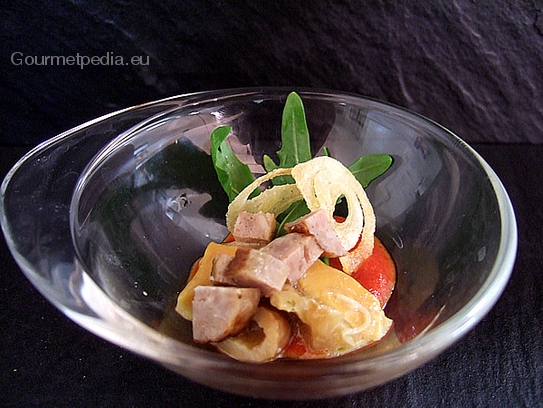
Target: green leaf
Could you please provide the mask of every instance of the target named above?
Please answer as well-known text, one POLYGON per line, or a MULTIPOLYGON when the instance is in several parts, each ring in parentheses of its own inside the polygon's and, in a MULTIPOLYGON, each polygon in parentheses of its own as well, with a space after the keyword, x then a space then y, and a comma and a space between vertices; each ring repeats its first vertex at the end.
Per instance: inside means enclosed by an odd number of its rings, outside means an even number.
POLYGON ((368 154, 361 157, 351 164, 348 168, 363 187, 365 188, 375 179, 387 171, 392 164, 393 159, 390 155, 384 154, 368 154))
POLYGON ((280 236, 285 234, 284 225, 289 222, 291 222, 305 215, 311 213, 304 200, 298 200, 292 204, 289 208, 282 213, 278 215, 277 220, 279 225, 278 226, 276 236, 280 236))
POLYGON ((279 166, 283 168, 293 167, 297 164, 312 159, 310 146, 309 133, 307 126, 304 106, 300 97, 296 92, 291 92, 288 96, 284 108, 282 118, 282 142, 281 149, 277 152, 279 159, 279 166))
POLYGON ((230 126, 220 126, 213 131, 211 135, 211 157, 220 183, 231 201, 248 185, 254 180, 254 176, 248 166, 239 160, 232 150, 226 139, 232 129, 230 126))
POLYGON ((263 158, 263 165, 267 172, 270 172, 280 167, 267 155, 264 155, 263 158))
MULTIPOLYGON (((288 96, 284 107, 282 117, 281 140, 281 148, 276 152, 279 159, 279 164, 277 164, 267 155, 263 156, 265 170, 269 172, 277 168, 289 168, 293 167, 299 163, 307 161, 312 158, 311 154, 309 133, 306 121, 305 110, 300 96, 295 92, 291 92, 288 96)), ((281 176, 273 180, 274 185, 293 183, 292 177, 288 176, 281 176)))

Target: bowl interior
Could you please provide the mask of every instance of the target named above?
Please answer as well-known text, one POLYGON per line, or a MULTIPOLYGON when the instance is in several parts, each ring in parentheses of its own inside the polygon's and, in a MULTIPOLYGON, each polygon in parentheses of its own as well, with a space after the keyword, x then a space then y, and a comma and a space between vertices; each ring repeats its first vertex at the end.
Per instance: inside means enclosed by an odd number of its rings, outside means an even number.
MULTIPOLYGON (((263 174, 262 155, 273 155, 280 147, 281 114, 286 94, 268 96, 242 95, 235 98, 204 101, 198 105, 176 109, 115 140, 90 164, 81 179, 72 204, 72 231, 81 262, 97 283, 117 304, 145 323, 185 342, 190 342, 190 324, 172 313, 176 297, 185 283, 192 264, 199 258, 210 241, 221 241, 227 234, 224 218, 228 201, 217 180, 209 154, 209 135, 217 125, 231 125, 233 129, 232 148, 243 161, 250 164, 254 174, 263 174)), ((368 194, 374 206, 377 219, 377 236, 385 243, 397 264, 398 280, 394 294, 386 309, 387 315, 395 320, 395 347, 450 318, 469 302, 489 277, 499 249, 501 229, 499 208, 493 186, 471 150, 447 131, 417 116, 371 101, 354 98, 308 94, 303 96, 313 152, 320 155, 325 146, 332 156, 348 165, 363 154, 384 153, 393 155, 394 167, 368 187, 368 194)))
POLYGON ((278 361, 262 365, 245 364, 193 344, 190 324, 173 312, 178 292, 184 286, 191 267, 210 241, 221 241, 227 234, 224 217, 229 202, 216 178, 209 153, 211 132, 220 124, 233 127, 232 149, 257 174, 263 173, 262 158, 265 153, 273 158, 280 146, 281 114, 289 89, 262 89, 219 91, 175 97, 118 112, 77 127, 35 148, 14 167, 2 184, 1 221, 7 244, 27 277, 52 302, 83 327, 115 343, 161 363, 194 380, 222 390, 266 398, 319 398, 355 392, 389 381, 423 364, 455 341, 481 319, 498 299, 511 273, 516 249, 516 225, 511 203, 493 171, 469 146, 441 127, 408 111, 353 95, 307 90, 299 91, 304 102, 313 153, 320 154, 325 146, 333 157, 348 165, 364 154, 381 153, 393 155, 394 165, 366 189, 377 215, 377 234, 394 257, 398 274, 396 288, 385 310, 395 322, 394 332, 378 345, 344 357, 315 361, 278 361))

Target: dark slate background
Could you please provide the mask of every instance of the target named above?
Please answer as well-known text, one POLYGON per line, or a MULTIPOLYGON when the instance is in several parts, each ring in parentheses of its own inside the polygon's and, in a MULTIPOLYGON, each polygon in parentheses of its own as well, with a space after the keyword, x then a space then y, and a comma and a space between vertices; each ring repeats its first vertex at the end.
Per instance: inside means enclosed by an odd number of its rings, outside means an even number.
POLYGON ((543 142, 543 7, 538 0, 494 1, 443 0, 429 1, 352 1, 196 1, 164 2, 53 0, 49 1, 12 1, 0 7, 0 144, 34 144, 89 119, 125 107, 177 94, 211 89, 250 86, 315 87, 359 93, 406 107, 441 123, 469 142, 543 142), (122 56, 126 61, 134 55, 150 59, 146 66, 57 66, 13 65, 13 54, 39 58, 46 56, 122 56))

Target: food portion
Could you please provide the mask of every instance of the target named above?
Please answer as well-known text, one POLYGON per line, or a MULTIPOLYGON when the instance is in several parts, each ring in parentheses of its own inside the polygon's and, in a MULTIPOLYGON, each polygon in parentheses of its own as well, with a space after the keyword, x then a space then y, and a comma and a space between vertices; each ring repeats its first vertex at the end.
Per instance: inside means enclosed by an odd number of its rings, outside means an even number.
POLYGON ((270 300, 271 304, 278 309, 295 315, 300 321, 299 325, 309 331, 304 339, 309 349, 313 350, 314 354, 331 357, 347 353, 361 348, 379 340, 389 331, 392 323, 385 315, 378 300, 352 277, 317 260, 294 285, 287 284, 282 291, 273 295, 270 300))
POLYGON ((381 340, 390 330, 393 324, 383 309, 394 287, 395 277, 394 263, 375 235, 375 215, 364 189, 365 185, 386 170, 391 164, 391 156, 372 157, 372 177, 365 172, 362 158, 348 168, 328 155, 311 158, 303 105, 298 95, 292 92, 287 100, 283 114, 282 148, 278 151, 279 165, 266 155, 264 161, 267 173, 255 179, 247 171, 245 165, 236 158, 226 141, 231 129, 220 127, 211 134, 213 159, 219 179, 231 201, 226 214, 226 223, 231 235, 222 243, 210 243, 203 256, 193 267, 189 281, 178 297, 176 312, 192 322, 194 342, 214 345, 220 351, 236 359, 249 362, 264 362, 280 358, 330 358, 355 351, 381 340), (382 171, 375 171, 376 160, 382 171), (357 175, 364 177, 364 183, 357 175))

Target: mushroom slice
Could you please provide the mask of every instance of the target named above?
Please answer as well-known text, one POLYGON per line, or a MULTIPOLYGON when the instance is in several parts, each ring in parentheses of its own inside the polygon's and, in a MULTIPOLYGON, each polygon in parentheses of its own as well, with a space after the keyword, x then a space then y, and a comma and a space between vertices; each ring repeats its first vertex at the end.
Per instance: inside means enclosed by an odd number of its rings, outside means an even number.
POLYGON ((215 343, 216 347, 222 352, 238 360, 255 363, 259 363, 269 361, 275 359, 282 351, 287 346, 291 336, 291 328, 287 319, 277 310, 264 306, 259 306, 252 320, 244 330, 236 336, 227 338, 221 342, 215 343))

